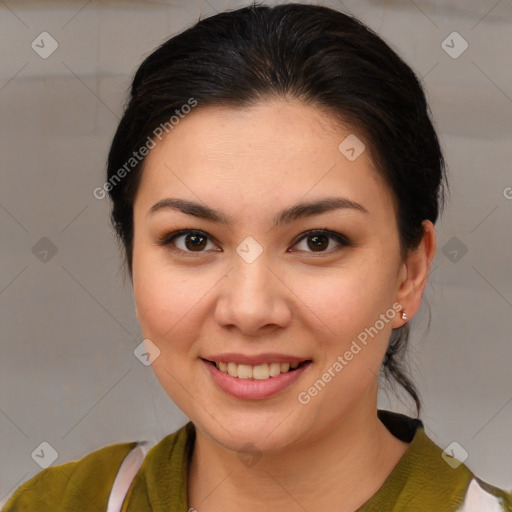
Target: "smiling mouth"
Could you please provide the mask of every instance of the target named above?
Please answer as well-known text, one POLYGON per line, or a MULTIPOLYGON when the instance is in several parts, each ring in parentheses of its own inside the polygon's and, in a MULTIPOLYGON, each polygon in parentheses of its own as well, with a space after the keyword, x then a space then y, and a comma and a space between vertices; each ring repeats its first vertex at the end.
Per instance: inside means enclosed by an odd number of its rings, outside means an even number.
POLYGON ((275 362, 259 364, 254 366, 245 364, 239 364, 232 362, 210 361, 205 359, 205 361, 213 365, 220 371, 238 379, 261 380, 266 380, 281 375, 281 374, 294 372, 298 368, 312 362, 311 360, 306 360, 302 362, 284 363, 275 362))

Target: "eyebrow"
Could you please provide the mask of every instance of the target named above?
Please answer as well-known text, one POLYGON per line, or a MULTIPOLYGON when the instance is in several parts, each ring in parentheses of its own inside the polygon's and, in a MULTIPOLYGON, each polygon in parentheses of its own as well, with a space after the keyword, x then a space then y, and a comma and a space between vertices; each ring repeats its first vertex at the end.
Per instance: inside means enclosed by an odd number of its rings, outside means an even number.
MULTIPOLYGON (((362 205, 346 198, 338 197, 327 197, 322 199, 310 202, 301 202, 286 208, 277 213, 273 220, 273 228, 290 223, 298 219, 312 216, 339 209, 351 209, 368 214, 368 210, 362 205)), ((153 205, 148 212, 148 216, 163 210, 175 210, 196 217, 227 225, 231 223, 232 219, 221 211, 212 208, 203 204, 188 200, 176 198, 164 198, 153 205)))

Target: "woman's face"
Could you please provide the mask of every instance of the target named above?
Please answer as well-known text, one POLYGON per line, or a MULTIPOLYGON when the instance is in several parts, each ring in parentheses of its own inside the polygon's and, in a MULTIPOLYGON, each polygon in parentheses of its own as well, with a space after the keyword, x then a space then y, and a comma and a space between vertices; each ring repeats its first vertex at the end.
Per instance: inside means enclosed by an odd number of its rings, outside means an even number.
POLYGON ((351 138, 338 147, 353 130, 329 123, 321 112, 303 104, 276 100, 241 110, 224 107, 199 107, 185 118, 148 154, 134 208, 133 287, 142 334, 161 351, 151 366, 165 391, 203 433, 235 451, 250 442, 262 451, 295 446, 329 432, 340 419, 359 409, 375 410, 378 374, 392 328, 402 325, 397 300, 403 266, 400 256, 399 237, 391 192, 372 167, 368 149, 355 158, 362 147, 351 138), (296 207, 328 199, 338 201, 337 208, 296 207), (171 240, 170 233, 187 229, 196 230, 171 240), (182 212, 177 201, 198 204, 182 212), (296 370, 286 371, 287 363, 302 363, 296 370), (330 230, 333 234, 317 234, 311 230, 330 230), (222 362, 218 370, 210 361, 222 362))

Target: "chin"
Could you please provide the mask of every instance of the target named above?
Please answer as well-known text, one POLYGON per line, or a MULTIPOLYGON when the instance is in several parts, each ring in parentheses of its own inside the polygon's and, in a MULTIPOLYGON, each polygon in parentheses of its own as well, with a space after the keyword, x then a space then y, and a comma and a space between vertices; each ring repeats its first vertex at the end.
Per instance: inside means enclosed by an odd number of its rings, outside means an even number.
POLYGON ((237 452, 251 451, 255 450, 259 452, 276 452, 293 444, 304 434, 302 424, 300 433, 297 428, 297 418, 293 419, 293 414, 288 416, 289 412, 280 411, 279 414, 255 414, 245 413, 241 419, 241 412, 233 417, 218 418, 218 422, 209 417, 199 421, 192 420, 196 427, 211 439, 224 447, 237 452))

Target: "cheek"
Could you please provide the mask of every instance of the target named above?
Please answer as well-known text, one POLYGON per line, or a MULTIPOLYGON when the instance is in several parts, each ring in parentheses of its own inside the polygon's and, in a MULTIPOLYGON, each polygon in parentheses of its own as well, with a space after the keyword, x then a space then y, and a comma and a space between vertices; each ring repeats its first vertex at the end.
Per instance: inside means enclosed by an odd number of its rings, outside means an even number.
POLYGON ((386 276, 383 272, 382 263, 373 263, 369 260, 362 260, 357 264, 351 265, 331 271, 324 277, 303 278, 301 282, 304 287, 299 294, 305 298, 304 302, 324 324, 324 329, 331 330, 331 336, 336 336, 337 343, 340 339, 348 340, 347 336, 354 336, 366 327, 373 325, 380 315, 390 308, 393 300, 393 281, 390 275, 386 276))
MULTIPOLYGON (((382 314, 391 311, 391 317, 396 313, 392 308, 394 298, 394 284, 392 273, 384 272, 383 259, 369 257, 360 259, 357 264, 347 266, 329 274, 329 278, 317 283, 315 292, 307 303, 322 321, 318 328, 323 334, 318 336, 319 343, 317 350, 319 366, 318 374, 314 375, 310 384, 314 386, 320 374, 331 380, 330 374, 336 375, 325 396, 325 404, 330 404, 332 399, 343 406, 360 397, 373 383, 375 376, 379 372, 391 332, 391 323, 380 319, 382 314)), ((312 278, 309 284, 314 285, 312 278)))
POLYGON ((197 279, 197 269, 172 266, 165 260, 165 255, 140 251, 134 259, 133 270, 133 280, 134 296, 137 307, 139 323, 144 337, 151 339, 163 352, 168 351, 185 350, 198 335, 198 331, 204 322, 204 309, 207 305, 207 296, 215 283, 205 273, 201 279, 197 279))
POLYGON ((356 266, 350 266, 330 273, 329 278, 316 282, 312 279, 302 281, 313 292, 305 303, 322 321, 316 324, 318 367, 301 391, 316 404, 318 417, 333 418, 359 400, 367 392, 374 389, 375 377, 378 373, 386 351, 391 330, 391 323, 380 319, 382 314, 391 311, 390 315, 396 314, 392 308, 393 298, 393 281, 383 273, 381 264, 369 260, 356 266), (336 411, 331 406, 336 403, 336 411))
POLYGON ((169 280, 162 273, 144 272, 140 279, 140 284, 134 280, 134 293, 142 329, 145 335, 152 334, 160 343, 175 330, 191 308, 192 304, 192 295, 189 290, 185 293, 179 280, 169 280))

